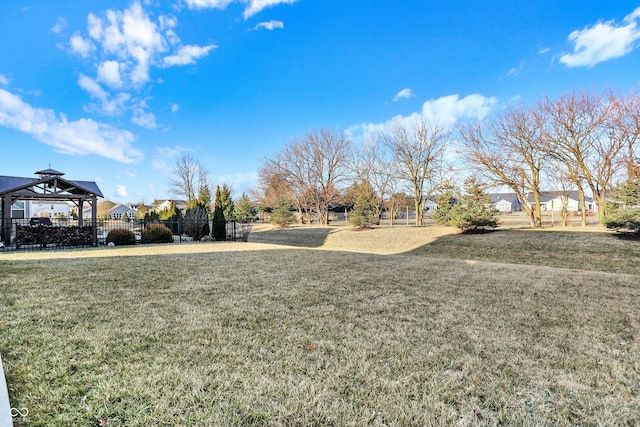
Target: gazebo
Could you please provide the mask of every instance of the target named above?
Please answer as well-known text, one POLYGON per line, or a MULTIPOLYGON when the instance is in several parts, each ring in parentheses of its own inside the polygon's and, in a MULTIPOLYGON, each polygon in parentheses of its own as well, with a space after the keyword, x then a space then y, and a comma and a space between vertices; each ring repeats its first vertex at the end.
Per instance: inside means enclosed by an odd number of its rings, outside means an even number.
POLYGON ((63 178, 64 173, 51 169, 35 172, 36 178, 0 176, 0 207, 2 220, 0 229, 1 233, 0 240, 7 247, 11 245, 12 227, 12 206, 17 201, 30 201, 35 200, 51 202, 56 201, 69 201, 74 203, 78 210, 78 226, 83 226, 82 214, 85 203, 90 203, 92 210, 91 218, 92 232, 92 244, 97 247, 97 197, 104 198, 103 194, 95 182, 70 180, 63 178))

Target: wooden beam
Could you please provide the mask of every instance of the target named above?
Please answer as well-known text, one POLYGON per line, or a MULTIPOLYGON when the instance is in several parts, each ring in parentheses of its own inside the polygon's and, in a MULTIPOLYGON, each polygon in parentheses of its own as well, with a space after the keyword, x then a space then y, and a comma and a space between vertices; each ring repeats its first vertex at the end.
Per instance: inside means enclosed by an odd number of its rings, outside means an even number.
POLYGON ((2 211, 2 221, 3 241, 6 247, 9 247, 11 243, 11 213, 12 199, 10 194, 5 194, 2 198, 2 202, 3 206, 2 211))
POLYGON ((94 194, 92 197, 92 212, 93 242, 93 246, 98 246, 97 231, 97 198, 94 194))

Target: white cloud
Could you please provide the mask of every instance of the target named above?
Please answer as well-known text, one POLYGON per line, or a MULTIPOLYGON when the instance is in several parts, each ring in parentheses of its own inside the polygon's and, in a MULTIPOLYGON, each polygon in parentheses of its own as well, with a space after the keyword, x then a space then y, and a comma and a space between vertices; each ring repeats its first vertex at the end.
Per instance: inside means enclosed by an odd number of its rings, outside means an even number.
POLYGON ((152 167, 156 170, 167 172, 171 169, 170 163, 177 159, 184 154, 194 150, 176 145, 172 147, 156 147, 156 154, 152 162, 152 167))
MULTIPOLYGON (((98 112, 105 115, 121 115, 127 110, 131 111, 131 121, 137 125, 152 129, 157 127, 155 115, 140 106, 132 96, 123 90, 138 92, 151 81, 151 72, 154 67, 160 68, 193 64, 218 46, 213 45, 203 46, 189 45, 183 46, 175 30, 179 23, 174 15, 160 15, 153 19, 143 7, 148 1, 134 0, 127 9, 119 10, 109 9, 99 14, 89 13, 87 17, 87 36, 76 33, 69 39, 70 51, 84 58, 96 57, 95 74, 88 72, 81 73, 78 80, 78 85, 89 94, 94 102, 84 107, 85 111, 98 112)), ((157 82, 162 83, 162 78, 156 78, 157 82)))
POLYGON ((518 76, 524 68, 524 63, 520 62, 517 66, 510 69, 505 75, 509 77, 518 76))
MULTIPOLYGON (((89 34, 101 47, 106 54, 113 55, 122 61, 133 62, 128 78, 131 85, 141 85, 149 82, 149 69, 156 57, 167 50, 167 44, 159 29, 158 25, 151 20, 137 0, 128 9, 121 11, 107 10, 103 18, 89 13, 87 27, 89 34)), ((172 21, 163 19, 164 25, 172 21)))
POLYGON ((421 115, 427 119, 432 121, 436 121, 447 126, 451 126, 461 119, 466 118, 481 120, 485 118, 496 106, 498 102, 497 98, 493 97, 487 97, 477 94, 472 94, 462 98, 457 95, 451 95, 428 101, 424 103, 421 115))
POLYGON ((89 94, 91 98, 99 101, 99 104, 92 104, 89 109, 89 110, 98 112, 104 115, 120 115, 126 108, 127 103, 131 97, 128 93, 121 92, 113 96, 103 89, 96 81, 85 75, 81 74, 78 81, 79 86, 89 94))
POLYGON ((54 25, 51 29, 51 31, 57 34, 61 34, 63 30, 67 28, 68 24, 67 19, 64 17, 59 17, 55 24, 54 25))
POLYGON ((637 28, 637 21, 640 16, 640 7, 624 18, 625 25, 618 25, 614 21, 600 22, 591 27, 587 26, 583 29, 574 31, 569 35, 569 41, 574 44, 574 52, 561 57, 559 61, 569 67, 587 66, 592 67, 601 62, 620 57, 630 53, 635 47, 635 43, 640 37, 640 32, 637 28))
POLYGON ((484 119, 488 114, 496 108, 498 101, 496 97, 488 97, 478 94, 472 94, 462 98, 456 94, 438 98, 427 101, 423 104, 422 110, 406 116, 398 115, 383 123, 365 123, 352 125, 345 131, 350 139, 365 141, 369 136, 374 135, 392 124, 404 121, 411 121, 423 119, 432 123, 437 123, 443 126, 452 126, 460 120, 466 118, 480 120, 484 119))
POLYGON ((171 105, 171 111, 175 113, 176 112, 180 109, 179 105, 174 103, 174 104, 171 105))
POLYGON ((125 197, 128 195, 127 191, 127 187, 124 185, 119 184, 117 185, 116 186, 116 192, 117 196, 121 197, 125 197))
POLYGON ((282 4, 293 4, 299 0, 186 0, 187 6, 191 9, 198 9, 211 8, 224 9, 233 2, 248 4, 244 11, 244 18, 247 19, 267 8, 273 7, 282 4))
POLYGON ((280 4, 293 4, 298 0, 249 0, 249 4, 244 12, 244 18, 247 19, 252 16, 262 11, 263 9, 273 7, 280 4))
POLYGON ((11 80, 4 75, 0 74, 0 84, 5 86, 9 84, 11 80))
POLYGON ((542 55, 543 54, 545 54, 549 52, 550 50, 551 49, 547 47, 545 48, 540 49, 538 53, 542 55))
POLYGON ((0 125, 29 134, 35 139, 51 146, 57 151, 64 154, 77 155, 96 155, 125 163, 132 163, 137 161, 142 157, 142 153, 132 148, 132 144, 135 140, 134 136, 128 131, 114 128, 106 124, 83 118, 75 121, 68 121, 64 114, 56 115, 54 110, 35 108, 26 103, 19 97, 7 91, 0 89, 0 125))
POLYGON ((94 52, 96 48, 90 40, 87 40, 75 33, 70 39, 70 48, 71 52, 79 55, 84 58, 89 57, 94 52))
POLYGON ((112 60, 107 60, 98 65, 97 72, 97 80, 106 84, 112 88, 120 88, 124 85, 121 78, 120 67, 120 62, 112 60))
POLYGON ((202 47, 198 46, 189 45, 185 46, 182 46, 174 55, 166 56, 163 61, 166 66, 180 66, 195 63, 195 59, 198 59, 204 56, 208 55, 209 51, 218 47, 215 45, 210 45, 202 47))
POLYGON ((135 109, 134 107, 133 115, 131 119, 132 122, 137 125, 149 129, 153 129, 157 128, 155 117, 152 113, 145 111, 148 106, 146 102, 142 101, 135 109))
POLYGON ((87 29, 91 38, 95 40, 101 40, 103 36, 102 18, 97 17, 94 13, 89 13, 87 20, 87 29))
POLYGON ((92 98, 103 99, 108 98, 108 93, 94 80, 84 74, 80 74, 78 82, 79 86, 87 92, 89 93, 92 98))
POLYGON ((258 24, 254 27, 254 30, 257 30, 261 28, 268 29, 266 30, 283 29, 285 24, 281 21, 272 20, 270 21, 262 22, 258 24))
POLYGON ((222 9, 226 8, 226 7, 235 0, 185 0, 189 8, 194 8, 198 9, 205 8, 215 8, 222 9))
POLYGON ((393 99, 394 103, 402 99, 407 99, 415 96, 415 95, 410 88, 405 88, 398 92, 394 98, 393 99))

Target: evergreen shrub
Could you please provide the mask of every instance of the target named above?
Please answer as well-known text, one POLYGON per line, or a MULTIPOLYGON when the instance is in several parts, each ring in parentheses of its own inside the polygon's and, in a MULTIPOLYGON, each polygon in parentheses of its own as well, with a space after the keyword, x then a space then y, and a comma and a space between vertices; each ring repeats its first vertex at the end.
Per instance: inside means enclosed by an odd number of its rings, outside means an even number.
POLYGON ((110 230, 108 234, 106 239, 106 243, 113 243, 117 246, 130 245, 135 245, 136 241, 135 234, 131 230, 120 228, 110 230))
POLYGON ((173 243, 173 235, 170 229, 162 224, 148 224, 142 232, 142 243, 173 243))

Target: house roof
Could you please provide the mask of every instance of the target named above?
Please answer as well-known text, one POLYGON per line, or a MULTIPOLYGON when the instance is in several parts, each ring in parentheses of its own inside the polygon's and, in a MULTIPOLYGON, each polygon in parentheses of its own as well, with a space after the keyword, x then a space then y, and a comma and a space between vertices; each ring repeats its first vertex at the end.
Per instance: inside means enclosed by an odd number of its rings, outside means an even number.
POLYGON ((174 202, 179 209, 184 209, 187 203, 187 201, 175 199, 155 199, 151 207, 158 207, 162 206, 167 205, 167 207, 170 202, 174 202))
MULTIPOLYGON (((546 191, 540 193, 540 199, 541 203, 546 203, 558 198, 565 196, 572 200, 578 201, 579 199, 577 190, 570 191, 546 191)), ((533 202, 533 194, 528 192, 527 197, 527 202, 533 202)), ((585 195, 585 202, 592 202, 594 198, 585 195)))
POLYGON ((122 204, 117 204, 111 208, 108 212, 109 214, 114 213, 124 213, 132 211, 134 211, 134 210, 127 206, 122 204))
POLYGON ((517 195, 514 193, 492 193, 494 194, 489 194, 493 203, 496 203, 500 201, 506 201, 510 203, 519 202, 517 195))

